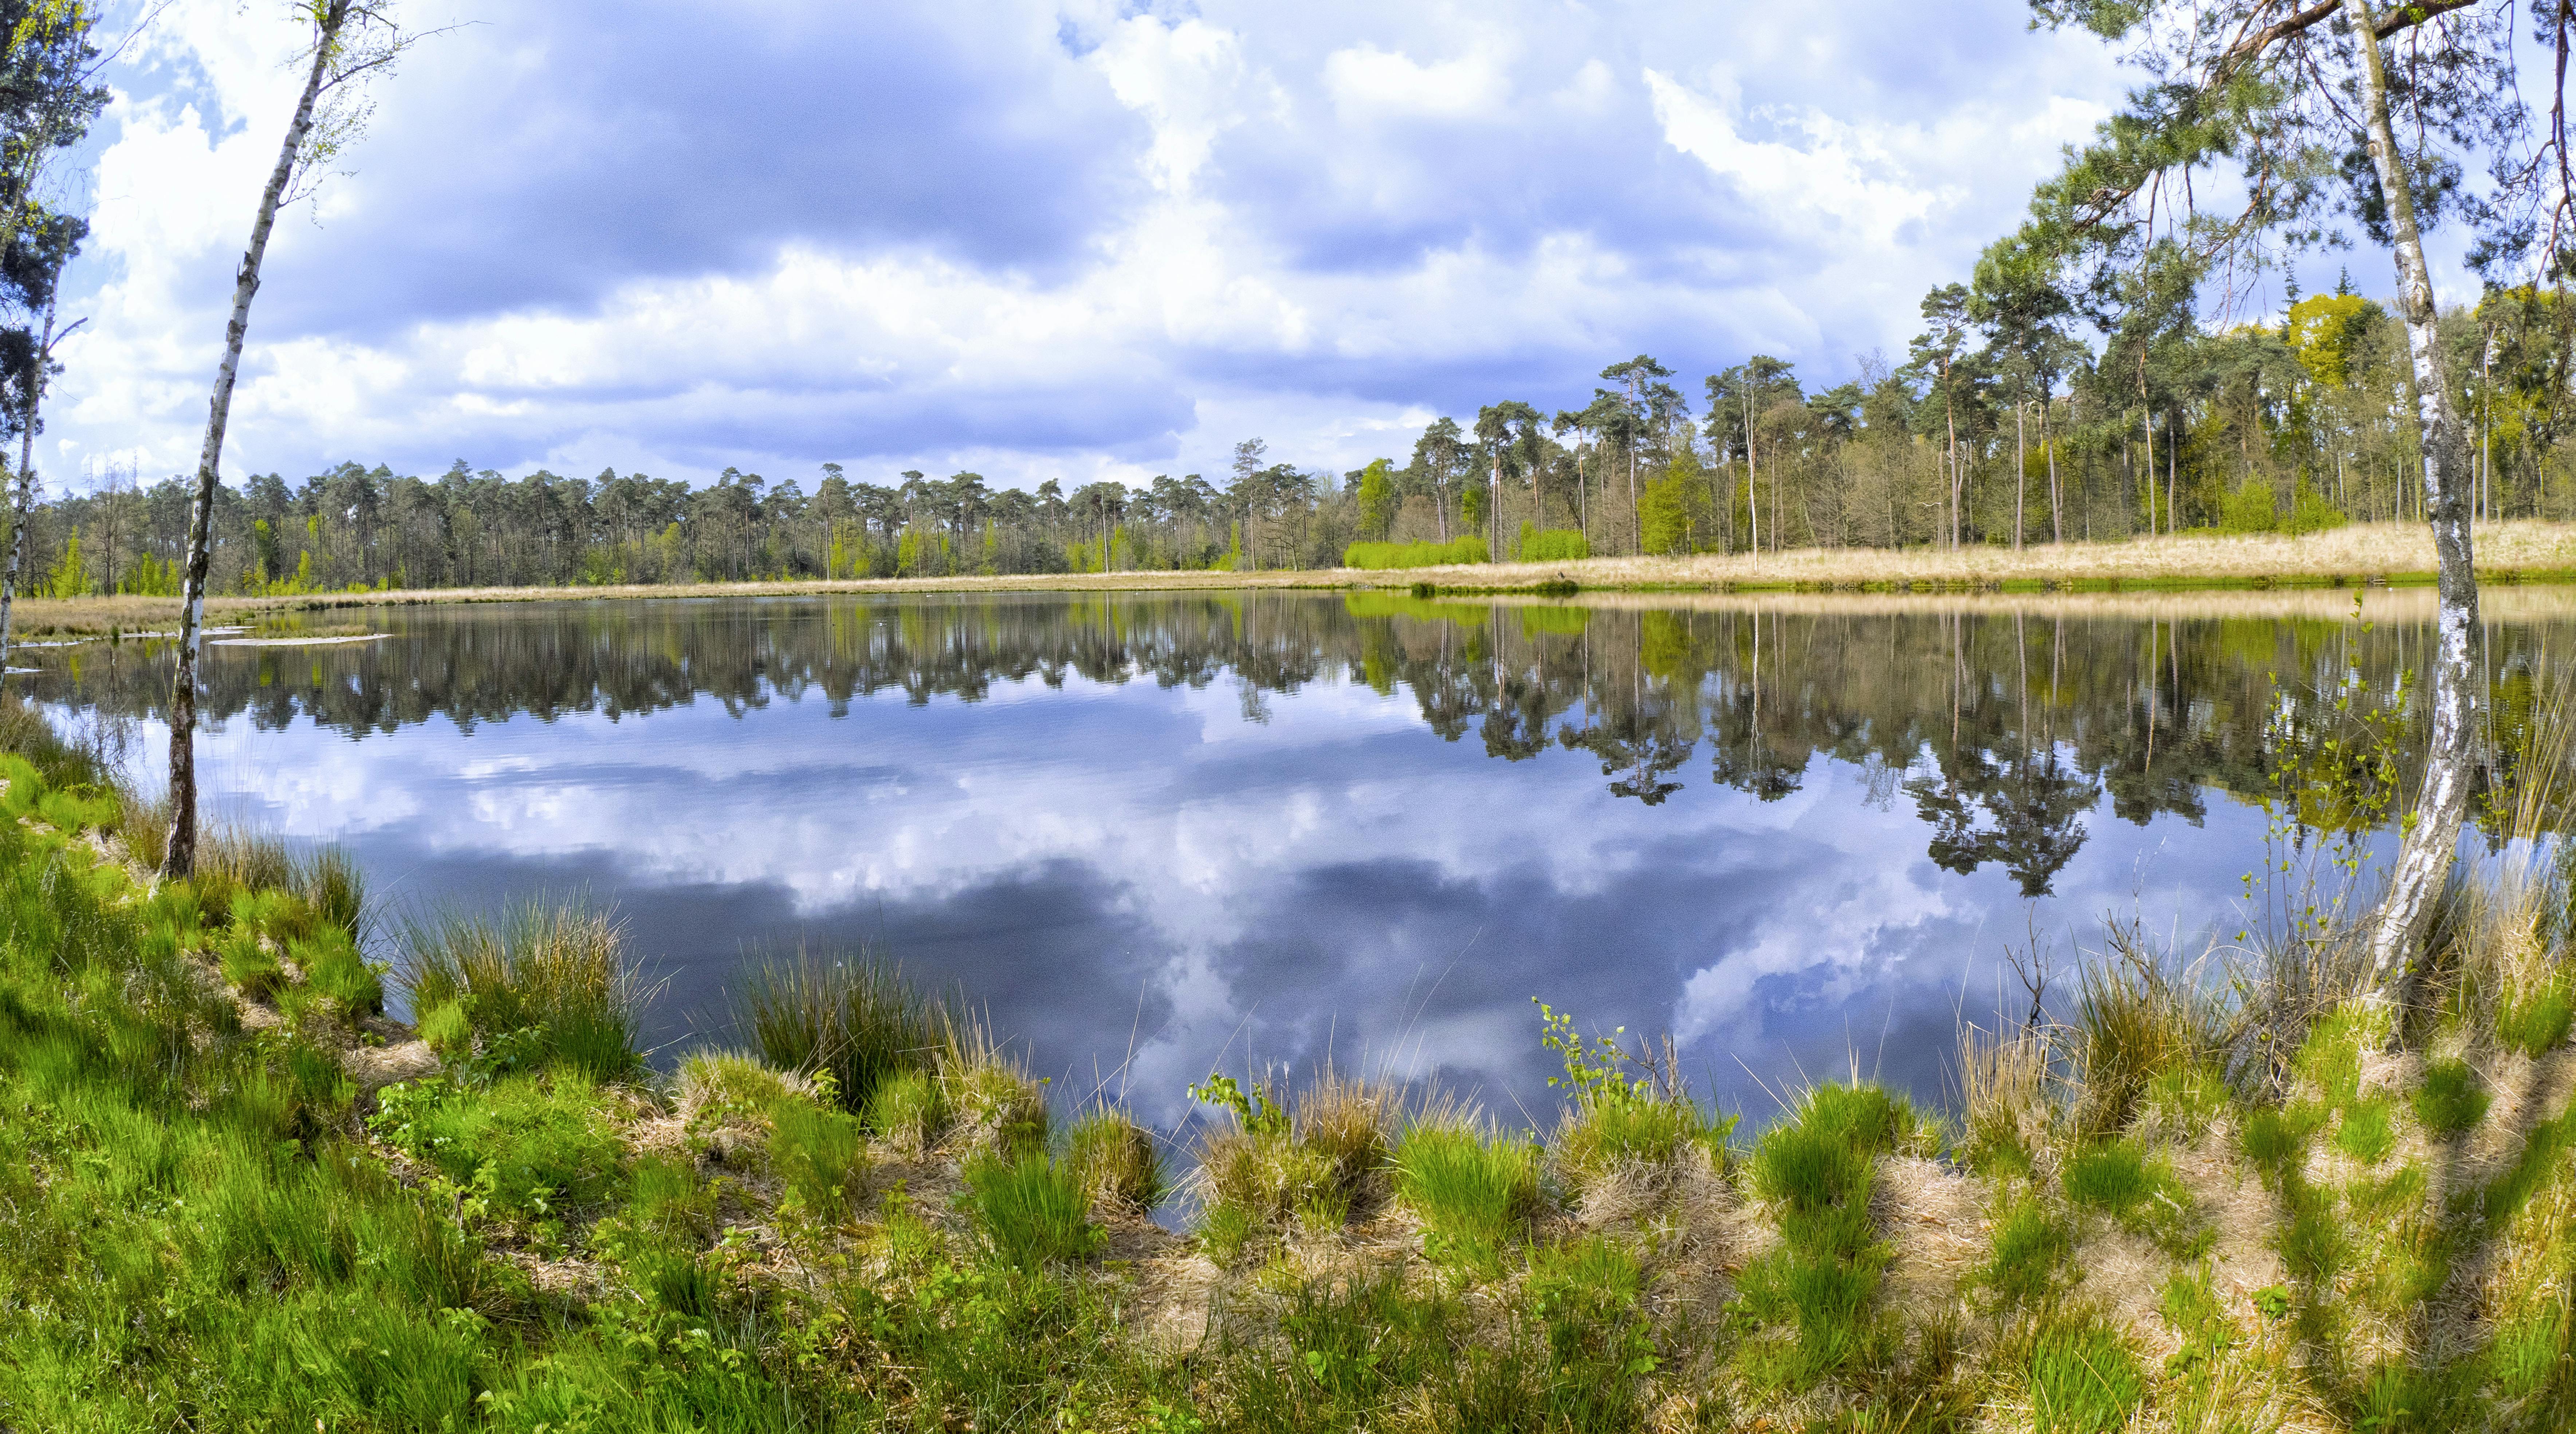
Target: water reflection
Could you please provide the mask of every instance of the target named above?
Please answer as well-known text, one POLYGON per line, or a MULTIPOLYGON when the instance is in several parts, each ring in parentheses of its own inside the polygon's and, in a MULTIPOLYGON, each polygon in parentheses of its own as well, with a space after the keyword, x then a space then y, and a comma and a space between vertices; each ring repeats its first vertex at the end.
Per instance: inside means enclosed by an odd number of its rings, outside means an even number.
MULTIPOLYGON (((1778 1084, 1859 1064, 1934 1095, 1959 1011, 1993 1009, 2006 939, 2088 929, 2108 910, 2187 934, 2223 921, 2264 840, 2265 723, 2285 697, 2355 681, 2384 694, 2419 667, 2428 632, 2407 594, 2374 594, 2366 624, 2345 597, 1933 607, 1810 598, 1571 606, 1250 593, 695 601, 393 609, 368 615, 391 639, 354 647, 217 649, 208 671, 210 805, 301 837, 343 840, 397 900, 478 900, 579 886, 616 902, 672 985, 660 1013, 666 1038, 722 1026, 725 982, 747 950, 877 943, 919 974, 961 983, 1078 1091, 1117 1071, 1147 1115, 1177 1116, 1184 1087, 1219 1058, 1386 1060, 1537 1112, 1546 1100, 1530 995, 1609 1024, 1678 1030, 1703 1078, 1757 1112, 1778 1084)), ((147 772, 169 665, 150 645, 97 643, 44 653, 40 697, 145 720, 147 772)), ((2496 601, 2491 653, 2506 719, 2546 683, 2566 601, 2539 593, 2496 601)))

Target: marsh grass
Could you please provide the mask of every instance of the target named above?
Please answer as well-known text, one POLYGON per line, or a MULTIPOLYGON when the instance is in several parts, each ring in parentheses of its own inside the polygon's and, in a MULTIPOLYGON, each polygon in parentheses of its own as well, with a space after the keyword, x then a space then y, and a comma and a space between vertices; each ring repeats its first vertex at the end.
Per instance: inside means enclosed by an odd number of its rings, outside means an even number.
POLYGON ((810 1099, 787 1098, 774 1103, 769 1110, 771 1132, 769 1150, 772 1167, 788 1191, 808 1214, 835 1222, 847 1214, 864 1175, 866 1138, 860 1121, 853 1116, 810 1099))
POLYGON ((1168 1191, 1155 1136, 1122 1111, 1103 1107, 1074 1120, 1066 1132, 1062 1164, 1092 1200, 1140 1212, 1154 1208, 1168 1191))
POLYGON ((2453 1137, 2474 1128, 2484 1117, 2492 1100, 2474 1069, 2465 1060, 2454 1057, 2429 1061, 2421 1084, 2410 1097, 2415 1116, 2429 1131, 2440 1137, 2453 1137))
POLYGON ((944 1087, 935 1074, 924 1070, 897 1071, 882 1080, 869 1100, 865 1118, 869 1127, 901 1153, 917 1158, 930 1153, 948 1127, 950 1114, 944 1087))
POLYGON ((794 958, 759 963, 747 973, 738 989, 738 1023, 771 1066, 810 1076, 829 1076, 834 1098, 855 1115, 866 1112, 880 1084, 897 1074, 935 1070, 956 1042, 952 1012, 914 990, 896 968, 862 954, 846 959, 830 959, 800 951, 794 958))
POLYGON ((1497 1133, 1464 1114, 1434 1114, 1407 1127, 1394 1152, 1397 1197, 1420 1216, 1426 1228, 1425 1250, 1433 1256, 1488 1271, 1496 1269, 1506 1248, 1524 1236, 1541 1198, 1541 1151, 1533 1142, 1497 1133))
POLYGON ((1017 1270, 1033 1273, 1049 1264, 1086 1258, 1098 1247, 1100 1232, 1090 1219, 1090 1195, 1081 1172, 1035 1151, 1012 1156, 988 1152, 972 1159, 965 1168, 966 1202, 996 1259, 1017 1270))
POLYGON ((2034 1422, 2039 1434, 2113 1434, 2127 1427, 2132 1414, 2144 1400, 2148 1383, 2136 1358, 2116 1332, 2098 1318, 2075 1316, 2044 1323, 2031 1343, 2026 1372, 2034 1422))
POLYGON ((728 1124, 755 1124, 768 1118, 771 1111, 789 1100, 811 1098, 811 1086, 799 1076, 770 1067, 755 1055, 739 1051, 707 1050, 691 1053, 679 1063, 672 1081, 673 1110, 692 1129, 728 1124))
POLYGON ((626 957, 623 927, 609 914, 572 901, 558 904, 531 901, 504 907, 497 915, 453 912, 403 923, 397 972, 415 1011, 459 1003, 483 1045, 514 1036, 542 1062, 567 1066, 594 1080, 626 1079, 641 1070, 640 1034, 643 1008, 651 996, 626 957))
POLYGON ((1877 1160, 1918 1134, 1918 1120, 1905 1101, 1873 1086, 1818 1085, 1809 1090, 1798 1107, 1760 1139, 1748 1164, 1755 1192, 1776 1207, 1781 1247, 1747 1265, 1740 1281, 1747 1312, 1757 1320, 1794 1331, 1794 1338, 1756 1342, 1747 1348, 1748 1371, 1757 1382, 1801 1389, 1863 1355, 1877 1340, 1870 1308, 1889 1254, 1877 1236, 1869 1205, 1877 1160))

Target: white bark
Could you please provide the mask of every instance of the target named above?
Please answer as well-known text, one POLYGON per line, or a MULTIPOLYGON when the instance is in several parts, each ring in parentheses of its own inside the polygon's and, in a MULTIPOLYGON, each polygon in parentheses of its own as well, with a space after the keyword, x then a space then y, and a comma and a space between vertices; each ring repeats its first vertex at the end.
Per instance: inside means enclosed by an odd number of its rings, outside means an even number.
POLYGON ((235 295, 226 330, 224 352, 215 381, 191 507, 182 594, 181 626, 170 716, 170 795, 172 821, 162 873, 171 878, 186 878, 193 873, 197 828, 193 735, 196 716, 196 670, 201 647, 210 550, 211 519, 230 404, 266 244, 308 138, 339 36, 350 16, 353 0, 328 0, 314 11, 315 41, 308 76, 260 202, 247 249, 237 269, 235 295))
POLYGON ((2421 435, 2423 507, 2434 536, 2438 560, 2438 609, 2431 725, 2423 782, 2371 930, 2372 979, 2379 993, 2402 998, 2414 972, 2413 952, 2453 861, 2463 819, 2480 707, 2478 593, 2474 574, 2472 536, 2459 491, 2469 463, 2466 445, 2448 394, 2438 343, 2436 302, 2410 192, 2389 114, 2386 75, 2369 0, 2343 0, 2360 67, 2362 108, 2369 151, 2383 191, 2396 250, 2397 306, 2406 330, 2421 435))

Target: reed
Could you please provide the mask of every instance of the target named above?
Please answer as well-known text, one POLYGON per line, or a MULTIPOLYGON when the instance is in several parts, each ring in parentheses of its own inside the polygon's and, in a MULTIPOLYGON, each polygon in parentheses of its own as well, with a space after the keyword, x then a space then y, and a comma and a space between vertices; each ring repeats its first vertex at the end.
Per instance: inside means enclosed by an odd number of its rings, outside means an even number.
POLYGON ((847 959, 828 959, 800 951, 794 958, 755 965, 738 987, 738 1022, 766 1061, 776 1068, 828 1081, 831 1097, 850 1113, 864 1113, 882 1083, 898 1073, 934 1071, 953 1043, 953 1022, 946 1007, 915 992, 896 968, 861 954, 847 959))
POLYGON ((568 1066, 597 1081, 629 1077, 641 1069, 640 1036, 643 1010, 651 995, 627 959, 622 925, 607 913, 576 902, 552 903, 532 901, 507 906, 495 914, 449 912, 426 919, 407 919, 401 928, 398 978, 416 1013, 459 1004, 482 1043, 516 1035, 546 1063, 568 1066))

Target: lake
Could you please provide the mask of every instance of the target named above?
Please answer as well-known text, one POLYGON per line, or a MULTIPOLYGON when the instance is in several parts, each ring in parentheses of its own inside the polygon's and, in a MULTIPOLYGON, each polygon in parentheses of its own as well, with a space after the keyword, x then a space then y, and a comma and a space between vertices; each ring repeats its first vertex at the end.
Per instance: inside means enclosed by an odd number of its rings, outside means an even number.
MULTIPOLYGON (((1309 593, 895 595, 391 607, 330 613, 381 641, 209 648, 201 761, 207 810, 220 819, 349 849, 393 909, 579 893, 614 906, 663 992, 651 1020, 661 1059, 727 1034, 728 983, 746 962, 795 952, 877 951, 925 985, 962 988, 1068 1100, 1105 1086, 1166 1127, 1188 1115, 1187 1086, 1219 1065, 1382 1069, 1472 1095, 1513 1123, 1553 1112, 1533 996, 1594 1025, 1677 1036, 1687 1071, 1723 1104, 1761 1120, 1782 1088, 1855 1070, 1938 1100, 1961 1020, 2017 1019, 2029 1003, 2007 951, 2096 949, 2105 919, 2130 920, 2187 955, 2247 924, 2242 879, 2267 853, 2267 730, 2342 685, 2384 701, 2427 656, 2429 594, 2377 591, 2116 598, 1621 598, 1582 605, 1309 593)), ((164 763, 167 644, 126 641, 23 650, 26 690, 68 725, 110 718, 147 783, 164 763)), ((2576 592, 2502 588, 2489 594, 2490 665, 2508 701, 2559 681, 2576 592)))

